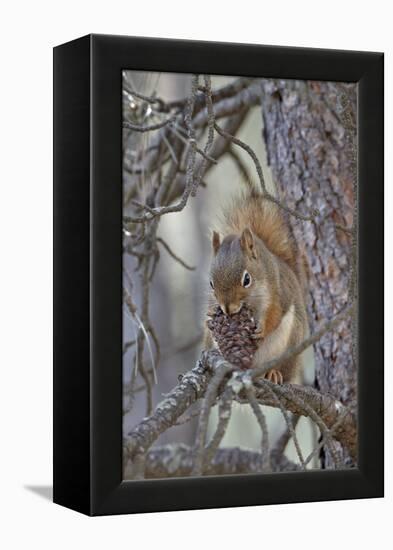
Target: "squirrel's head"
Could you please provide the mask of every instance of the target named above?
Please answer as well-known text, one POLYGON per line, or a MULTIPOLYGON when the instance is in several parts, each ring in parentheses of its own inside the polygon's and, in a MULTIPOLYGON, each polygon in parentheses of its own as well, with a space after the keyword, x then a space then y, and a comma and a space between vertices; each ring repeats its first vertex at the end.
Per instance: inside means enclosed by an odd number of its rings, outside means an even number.
POLYGON ((228 235, 221 241, 220 235, 214 230, 212 237, 212 244, 214 256, 211 267, 210 279, 210 283, 216 299, 221 308, 225 314, 230 315, 237 313, 241 308, 244 303, 251 303, 248 298, 252 298, 256 283, 260 278, 260 261, 259 263, 255 238, 250 229, 245 228, 240 236, 234 235, 228 235))

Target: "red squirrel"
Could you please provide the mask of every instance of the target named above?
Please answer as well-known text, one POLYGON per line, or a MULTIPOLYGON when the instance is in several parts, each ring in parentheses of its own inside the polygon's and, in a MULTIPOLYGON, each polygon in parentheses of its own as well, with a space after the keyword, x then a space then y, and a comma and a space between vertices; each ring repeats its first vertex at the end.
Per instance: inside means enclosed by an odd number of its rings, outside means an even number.
MULTIPOLYGON (((298 344, 305 338, 308 332, 307 316, 305 305, 306 273, 303 260, 279 206, 253 190, 249 190, 233 200, 229 207, 224 211, 219 230, 212 233, 212 243, 213 255, 210 272, 210 282, 209 311, 218 304, 224 313, 229 316, 239 312, 243 305, 250 307, 257 322, 257 338, 258 346, 253 359, 252 367, 259 366, 279 356, 289 348, 298 344)), ((291 382, 302 369, 302 354, 267 372, 264 377, 275 383, 291 382)), ((205 345, 207 349, 214 347, 215 343, 208 328, 205 333, 205 345)))

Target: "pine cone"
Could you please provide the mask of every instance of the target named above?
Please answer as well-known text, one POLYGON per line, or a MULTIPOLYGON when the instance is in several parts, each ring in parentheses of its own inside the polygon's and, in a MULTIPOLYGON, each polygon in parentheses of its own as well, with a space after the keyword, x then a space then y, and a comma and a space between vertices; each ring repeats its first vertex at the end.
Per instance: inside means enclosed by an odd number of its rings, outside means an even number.
POLYGON ((253 357, 258 346, 257 340, 251 337, 256 334, 257 324, 253 317, 251 310, 245 306, 237 313, 230 316, 225 315, 218 305, 206 323, 223 357, 232 364, 242 369, 247 369, 251 367, 253 357))

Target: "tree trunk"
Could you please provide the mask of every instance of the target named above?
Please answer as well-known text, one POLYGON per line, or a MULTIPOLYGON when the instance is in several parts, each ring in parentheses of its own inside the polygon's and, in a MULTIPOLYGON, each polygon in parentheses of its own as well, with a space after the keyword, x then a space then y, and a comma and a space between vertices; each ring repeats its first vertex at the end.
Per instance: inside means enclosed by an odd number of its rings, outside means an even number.
MULTIPOLYGON (((291 215, 287 216, 296 240, 308 263, 309 279, 309 293, 308 308, 311 333, 324 320, 335 316, 356 294, 356 269, 352 227, 356 228, 356 210, 355 199, 356 179, 350 152, 347 146, 348 128, 343 122, 343 111, 339 100, 344 90, 349 100, 348 110, 353 119, 356 112, 356 86, 336 83, 287 80, 276 81, 266 80, 264 84, 264 97, 262 102, 264 129, 268 163, 272 170, 279 194, 286 204, 305 216, 318 209, 315 222, 301 221, 291 215)), ((315 386, 324 393, 329 392, 355 412, 357 407, 357 367, 353 350, 354 321, 350 318, 336 330, 324 336, 314 347, 316 367, 315 386)), ((324 467, 330 467, 330 457, 322 453, 324 467)), ((347 465, 353 464, 340 448, 341 455, 347 465)))

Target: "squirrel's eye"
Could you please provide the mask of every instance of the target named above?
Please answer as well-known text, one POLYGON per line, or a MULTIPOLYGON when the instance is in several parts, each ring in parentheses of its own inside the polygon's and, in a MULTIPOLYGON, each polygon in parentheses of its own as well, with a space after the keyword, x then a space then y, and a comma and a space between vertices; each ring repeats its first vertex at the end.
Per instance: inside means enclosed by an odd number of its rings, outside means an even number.
POLYGON ((251 277, 250 275, 246 270, 243 275, 242 283, 243 287, 248 288, 251 284, 251 277))
POLYGON ((210 285, 212 289, 214 289, 214 285, 212 281, 210 279, 210 285))

